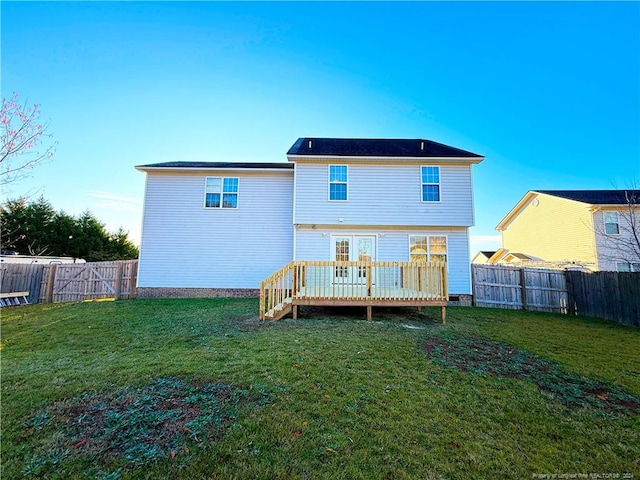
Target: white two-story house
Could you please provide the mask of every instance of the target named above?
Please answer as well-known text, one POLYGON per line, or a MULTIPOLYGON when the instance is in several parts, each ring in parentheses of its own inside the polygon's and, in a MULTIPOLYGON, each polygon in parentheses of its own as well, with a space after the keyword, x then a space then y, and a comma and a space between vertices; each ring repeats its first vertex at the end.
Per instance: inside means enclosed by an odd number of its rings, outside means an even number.
POLYGON ((262 280, 292 260, 446 262, 449 298, 471 295, 468 228, 474 224, 471 166, 482 161, 482 156, 428 140, 418 139, 365 139, 299 138, 287 153, 287 162, 258 163, 168 162, 135 167, 147 174, 138 283, 139 297, 178 297, 255 295, 262 280))

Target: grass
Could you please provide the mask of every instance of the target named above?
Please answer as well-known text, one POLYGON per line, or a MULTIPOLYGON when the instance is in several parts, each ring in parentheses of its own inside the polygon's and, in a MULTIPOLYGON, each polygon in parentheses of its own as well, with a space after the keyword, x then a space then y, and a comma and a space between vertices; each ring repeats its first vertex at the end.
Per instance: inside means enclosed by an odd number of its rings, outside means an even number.
POLYGON ((374 321, 366 322, 360 310, 302 310, 303 318, 263 324, 256 320, 257 301, 242 299, 144 300, 82 304, 37 305, 2 309, 2 478, 165 478, 202 479, 223 478, 404 479, 531 478, 543 474, 640 474, 640 416, 633 407, 640 398, 640 330, 598 320, 539 313, 450 307, 447 326, 439 324, 439 310, 374 310, 374 321), (623 399, 611 409, 613 394, 623 399))

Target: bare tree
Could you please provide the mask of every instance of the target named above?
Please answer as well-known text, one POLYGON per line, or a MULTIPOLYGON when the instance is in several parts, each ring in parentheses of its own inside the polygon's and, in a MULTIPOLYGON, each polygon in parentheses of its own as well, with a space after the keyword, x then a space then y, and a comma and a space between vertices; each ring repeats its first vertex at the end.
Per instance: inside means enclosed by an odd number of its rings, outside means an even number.
POLYGON ((40 108, 38 104, 30 106, 18 104, 18 94, 14 93, 10 100, 3 98, 0 110, 0 181, 5 185, 28 176, 30 170, 37 165, 51 158, 57 145, 52 139, 52 135, 47 132, 47 125, 40 122, 40 108))
POLYGON ((603 248, 599 249, 603 259, 616 264, 622 264, 631 271, 640 271, 640 189, 625 189, 619 191, 625 200, 615 212, 602 211, 602 224, 596 226, 596 236, 600 239, 600 243, 603 248), (609 222, 606 215, 612 215, 609 222))

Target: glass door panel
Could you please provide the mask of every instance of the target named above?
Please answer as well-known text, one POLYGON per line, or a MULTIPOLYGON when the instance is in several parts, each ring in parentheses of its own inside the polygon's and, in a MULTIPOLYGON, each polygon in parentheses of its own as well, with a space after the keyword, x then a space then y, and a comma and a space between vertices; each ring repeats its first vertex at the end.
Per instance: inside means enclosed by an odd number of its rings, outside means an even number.
MULTIPOLYGON (((333 237, 332 240, 333 245, 332 248, 332 260, 345 262, 350 261, 351 253, 351 245, 352 237, 348 236, 349 237, 333 237)), ((334 274, 336 281, 344 282, 347 278, 349 274, 348 271, 349 271, 348 267, 342 266, 336 266, 335 269, 334 274)))
MULTIPOLYGON (((363 237, 365 236, 357 236, 355 239, 357 252, 357 256, 354 260, 362 262, 370 262, 375 260, 375 237, 371 236, 363 237)), ((366 284, 367 267, 359 266, 357 276, 357 282, 360 283, 366 284)))

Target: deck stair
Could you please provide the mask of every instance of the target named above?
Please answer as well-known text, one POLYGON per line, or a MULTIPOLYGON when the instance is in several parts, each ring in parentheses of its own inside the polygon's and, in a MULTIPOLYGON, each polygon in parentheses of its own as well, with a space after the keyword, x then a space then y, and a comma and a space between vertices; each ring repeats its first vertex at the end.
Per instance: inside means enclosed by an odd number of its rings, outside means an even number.
POLYGON ((293 261, 286 265, 263 281, 260 286, 260 320, 278 320, 291 313, 297 318, 298 307, 304 305, 331 306, 365 306, 367 310, 367 319, 371 319, 372 306, 440 306, 443 324, 446 319, 446 306, 448 302, 447 275, 446 262, 421 262, 326 261, 293 261))
POLYGON ((293 307, 291 298, 287 298, 282 302, 276 305, 271 309, 264 314, 264 320, 278 320, 285 317, 287 315, 292 312, 293 307))

